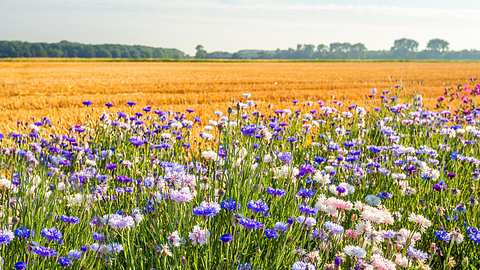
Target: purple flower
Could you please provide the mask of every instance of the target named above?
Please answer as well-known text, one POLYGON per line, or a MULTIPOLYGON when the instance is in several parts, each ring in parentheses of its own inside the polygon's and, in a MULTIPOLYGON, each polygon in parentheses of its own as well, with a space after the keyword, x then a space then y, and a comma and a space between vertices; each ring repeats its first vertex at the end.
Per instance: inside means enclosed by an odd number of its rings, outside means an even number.
POLYGON ((113 163, 108 163, 110 164, 107 164, 105 168, 106 168, 106 169, 111 171, 116 169, 117 168, 117 164, 113 163))
POLYGON ((244 228, 249 229, 260 229, 264 227, 264 225, 260 222, 256 220, 243 217, 239 217, 238 220, 239 224, 243 226, 244 228))
POLYGON ((308 215, 316 215, 318 211, 318 209, 314 207, 311 207, 305 204, 301 204, 299 207, 299 211, 300 213, 304 213, 308 215))
POLYGON ((94 241, 103 241, 105 240, 105 236, 101 233, 93 232, 93 237, 94 241))
POLYGON ((280 197, 284 196, 286 192, 284 191, 286 190, 281 189, 277 189, 270 187, 268 187, 266 191, 267 191, 267 193, 273 196, 277 196, 280 197))
POLYGON ((54 250, 47 247, 41 246, 36 246, 32 248, 32 252, 40 256, 45 257, 53 257, 58 255, 57 251, 54 250))
POLYGON ((302 177, 306 175, 315 173, 315 167, 309 164, 304 164, 299 167, 299 172, 298 176, 302 177))
POLYGON ((128 101, 127 104, 129 107, 132 107, 136 105, 136 102, 130 101, 128 101))
POLYGON ((139 137, 131 137, 129 140, 130 143, 132 144, 136 147, 142 146, 142 145, 146 143, 146 140, 143 139, 139 137))
POLYGON ((86 100, 82 102, 83 105, 88 107, 92 105, 93 104, 92 101, 88 100, 86 100))
POLYGON ((413 259, 419 260, 421 261, 425 261, 429 257, 427 253, 420 250, 413 248, 415 247, 410 246, 407 251, 407 256, 413 259))
POLYGON ((105 105, 108 109, 109 108, 113 107, 113 103, 112 102, 109 102, 105 103, 105 105))
POLYGON ((70 216, 62 215, 60 218, 62 222, 72 224, 78 224, 80 220, 79 219, 79 218, 74 216, 70 216))
POLYGON ((128 183, 132 182, 132 179, 126 176, 120 175, 116 177, 116 180, 121 183, 128 183))
POLYGON ((257 126, 255 124, 252 124, 245 126, 241 128, 241 131, 243 135, 251 137, 251 136, 255 135, 256 129, 257 131, 257 126))
POLYGON ((288 152, 281 152, 277 154, 277 156, 279 159, 280 160, 285 164, 289 164, 291 162, 292 158, 291 154, 288 152))
POLYGON ((343 226, 340 225, 333 222, 328 221, 324 223, 324 228, 328 231, 333 234, 341 234, 345 231, 344 230, 343 226))

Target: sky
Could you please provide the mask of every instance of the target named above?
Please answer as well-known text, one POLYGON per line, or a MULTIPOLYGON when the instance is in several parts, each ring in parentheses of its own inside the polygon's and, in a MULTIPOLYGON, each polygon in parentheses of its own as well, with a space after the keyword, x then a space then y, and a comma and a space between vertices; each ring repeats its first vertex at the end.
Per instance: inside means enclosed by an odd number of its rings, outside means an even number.
POLYGON ((422 49, 430 38, 441 38, 450 41, 450 49, 480 49, 480 38, 478 27, 480 23, 480 0, 296 0, 101 0, 0 0, 0 40, 12 40, 54 42, 65 40, 96 44, 105 43, 138 44, 158 47, 177 48, 193 55, 196 44, 201 44, 209 51, 221 50, 226 51, 236 51, 240 49, 258 49, 295 48, 297 44, 328 44, 335 41, 346 42, 362 42, 370 49, 389 49, 395 39, 404 37, 416 39, 422 49))

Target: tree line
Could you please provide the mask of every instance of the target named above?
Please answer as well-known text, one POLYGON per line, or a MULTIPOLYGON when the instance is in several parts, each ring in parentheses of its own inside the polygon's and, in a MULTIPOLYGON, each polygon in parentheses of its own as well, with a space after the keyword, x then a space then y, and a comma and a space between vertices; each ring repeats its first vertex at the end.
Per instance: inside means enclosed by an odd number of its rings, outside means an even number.
POLYGON ((236 52, 215 51, 209 52, 201 45, 196 46, 196 52, 193 57, 177 49, 160 48, 137 45, 103 44, 99 45, 85 44, 75 42, 63 41, 56 43, 37 43, 17 41, 0 41, 0 58, 33 57, 93 58, 160 59, 277 59, 393 59, 413 59, 480 60, 480 50, 465 50, 455 51, 449 50, 449 42, 445 40, 436 38, 429 41, 424 49, 419 50, 419 43, 413 39, 404 38, 395 40, 390 50, 370 50, 362 43, 334 42, 327 45, 299 44, 294 48, 270 50, 240 50, 236 52))
POLYGON ((453 51, 449 50, 449 42, 445 40, 436 38, 430 40, 427 44, 425 49, 419 51, 419 44, 416 40, 405 38, 395 40, 392 46, 389 50, 368 50, 366 46, 362 43, 334 42, 328 45, 322 44, 317 45, 309 44, 298 44, 296 48, 269 50, 240 50, 234 53, 219 51, 207 52, 203 45, 196 45, 196 51, 195 58, 200 59, 393 59, 422 59, 467 60, 480 60, 480 50, 467 50, 453 51))
POLYGON ((0 58, 31 57, 42 57, 85 58, 131 58, 135 59, 154 58, 183 59, 188 57, 185 53, 177 49, 158 48, 138 45, 124 45, 112 44, 92 45, 66 41, 62 41, 57 43, 36 43, 17 41, 0 41, 0 58))

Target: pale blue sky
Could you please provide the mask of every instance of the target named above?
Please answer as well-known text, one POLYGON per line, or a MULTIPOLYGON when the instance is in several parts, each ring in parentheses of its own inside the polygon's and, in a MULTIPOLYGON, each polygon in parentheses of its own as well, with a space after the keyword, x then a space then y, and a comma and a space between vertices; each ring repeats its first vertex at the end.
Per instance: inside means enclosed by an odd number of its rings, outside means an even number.
POLYGON ((155 46, 178 48, 192 54, 196 44, 203 44, 208 50, 269 49, 295 47, 297 43, 328 43, 333 41, 364 42, 369 49, 388 49, 396 38, 407 37, 417 39, 423 48, 428 39, 437 37, 447 39, 453 49, 474 48, 480 49, 480 37, 478 28, 480 24, 480 0, 361 0, 302 0, 298 1, 286 0, 75 0, 0 0, 0 40, 20 40, 53 42, 65 40, 93 43, 141 44, 155 46))

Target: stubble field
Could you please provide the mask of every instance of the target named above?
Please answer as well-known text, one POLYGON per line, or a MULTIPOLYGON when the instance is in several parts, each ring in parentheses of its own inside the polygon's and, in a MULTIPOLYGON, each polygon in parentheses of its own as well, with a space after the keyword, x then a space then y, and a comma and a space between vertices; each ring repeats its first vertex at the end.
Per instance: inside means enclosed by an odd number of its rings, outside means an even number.
POLYGON ((223 108, 245 92, 252 93, 252 98, 261 106, 271 104, 281 107, 294 99, 316 101, 338 99, 347 103, 363 100, 373 86, 380 90, 400 85, 404 88, 402 95, 407 97, 417 93, 423 93, 426 104, 432 103, 429 98, 434 99, 441 95, 445 86, 454 86, 480 74, 480 63, 415 63, 411 62, 331 63, 256 62, 236 63, 219 63, 105 62, 74 62, 33 61, 29 62, 0 62, 0 127, 3 131, 16 129, 18 120, 30 121, 48 115, 56 126, 67 127, 84 119, 86 111, 82 109, 82 101, 90 99, 93 103, 92 109, 86 112, 94 114, 105 110, 105 102, 112 102, 117 110, 127 109, 126 101, 132 100, 141 105, 151 105, 156 108, 165 109, 183 109, 188 106, 194 108, 201 115, 209 114, 216 109, 223 108))

